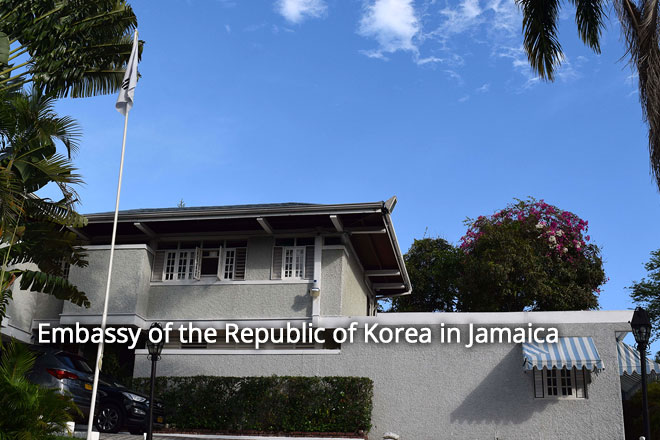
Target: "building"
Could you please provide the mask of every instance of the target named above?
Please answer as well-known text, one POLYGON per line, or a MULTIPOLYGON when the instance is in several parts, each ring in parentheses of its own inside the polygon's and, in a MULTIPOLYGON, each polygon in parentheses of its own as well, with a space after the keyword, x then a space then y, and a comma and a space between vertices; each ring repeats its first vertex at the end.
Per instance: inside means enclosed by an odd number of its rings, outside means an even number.
MULTIPOLYGON (((287 322, 331 329, 347 327, 352 322, 389 327, 429 328, 436 337, 432 344, 365 343, 361 332, 354 344, 320 343, 267 344, 258 350, 249 344, 223 341, 222 334, 216 344, 173 338, 165 347, 158 371, 162 375, 318 375, 367 376, 374 380, 373 439, 380 438, 386 430, 401 434, 403 439, 473 438, 488 439, 558 438, 623 439, 622 374, 627 392, 633 389, 639 359, 620 357, 621 341, 630 328, 631 311, 420 314, 376 314, 377 299, 411 293, 411 286, 390 217, 397 200, 392 198, 384 202, 331 205, 287 203, 281 204, 134 210, 120 212, 108 325, 147 329, 152 322, 192 323, 197 328, 221 328, 230 321, 245 327, 281 327, 287 322), (437 337, 449 325, 468 335, 471 325, 513 329, 530 325, 558 328, 561 343, 551 347, 537 342, 481 344, 468 349, 463 342, 439 343, 437 337)), ((40 294, 16 291, 1 332, 29 342, 40 324, 100 326, 108 262, 113 213, 89 214, 89 225, 76 232, 86 245, 89 267, 70 269, 69 279, 87 294, 93 306, 86 309, 40 294)), ((135 376, 148 376, 149 366, 143 347, 122 355, 133 363, 135 376)))

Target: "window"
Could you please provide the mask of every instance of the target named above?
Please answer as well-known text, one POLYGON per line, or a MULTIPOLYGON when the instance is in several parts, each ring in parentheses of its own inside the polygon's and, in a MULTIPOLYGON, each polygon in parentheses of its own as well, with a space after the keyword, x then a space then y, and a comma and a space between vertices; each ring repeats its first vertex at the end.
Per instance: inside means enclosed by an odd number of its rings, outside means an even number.
POLYGON ((166 256, 166 262, 163 274, 163 280, 167 281, 172 280, 199 279, 200 275, 201 275, 198 270, 199 266, 198 254, 202 251, 198 248, 194 250, 185 250, 167 251, 166 256))
POLYGON ((587 385, 589 373, 584 369, 579 369, 575 368, 569 369, 565 368, 559 369, 556 368, 539 370, 534 368, 533 372, 534 376, 534 394, 536 398, 587 398, 587 385))
POLYGON ((280 238, 275 240, 275 245, 273 249, 273 254, 271 276, 272 279, 313 279, 314 273, 314 237, 305 237, 303 238, 280 238))
POLYGON ((188 280, 214 277, 218 279, 235 280, 245 280, 245 275, 247 248, 247 240, 206 240, 197 242, 166 242, 160 243, 161 250, 156 252, 153 266, 152 281, 165 281, 188 280))
POLYGON ((69 276, 70 268, 70 263, 63 258, 58 258, 55 264, 59 267, 60 271, 59 275, 63 278, 68 280, 69 276))

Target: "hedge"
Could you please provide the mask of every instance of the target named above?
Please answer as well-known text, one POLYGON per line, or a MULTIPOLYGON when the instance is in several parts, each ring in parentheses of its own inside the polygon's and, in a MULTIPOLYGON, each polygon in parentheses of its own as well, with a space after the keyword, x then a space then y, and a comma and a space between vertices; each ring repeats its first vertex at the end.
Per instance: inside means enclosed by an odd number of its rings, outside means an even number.
MULTIPOLYGON (((361 377, 292 377, 288 376, 248 377, 193 376, 189 377, 157 377, 155 395, 164 402, 167 423, 178 429, 206 429, 231 432, 250 431, 289 432, 340 432, 349 433, 368 432, 371 427, 373 384, 372 379, 361 377)), ((149 378, 137 378, 132 381, 133 388, 148 394, 149 378)))

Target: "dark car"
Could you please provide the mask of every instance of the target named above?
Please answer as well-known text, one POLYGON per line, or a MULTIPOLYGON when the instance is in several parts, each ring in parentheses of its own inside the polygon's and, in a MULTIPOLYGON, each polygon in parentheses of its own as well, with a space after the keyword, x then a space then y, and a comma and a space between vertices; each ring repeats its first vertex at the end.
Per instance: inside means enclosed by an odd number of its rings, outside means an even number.
MULTIPOLYGON (((146 433, 149 409, 149 398, 144 394, 131 390, 107 375, 102 375, 99 385, 98 402, 96 413, 96 427, 101 432, 115 433, 121 430, 126 430, 133 434, 146 433)), ((161 401, 155 400, 153 415, 153 428, 159 428, 164 426, 164 408, 161 401)))
MULTIPOLYGON (((70 395, 84 416, 75 415, 78 422, 88 423, 94 376, 94 372, 87 362, 83 357, 55 348, 31 344, 30 349, 36 356, 35 363, 31 372, 28 377, 30 381, 48 388, 56 389, 62 394, 70 395)), ((95 414, 95 425, 100 432, 117 432, 125 430, 135 434, 141 434, 146 431, 149 408, 148 396, 129 389, 108 375, 100 374, 95 414)), ((157 400, 154 409, 154 428, 162 427, 164 423, 164 408, 162 402, 157 400)))
POLYGON ((84 415, 81 419, 80 415, 75 415, 78 421, 88 420, 92 393, 93 371, 82 357, 55 348, 32 345, 28 347, 36 356, 35 363, 28 377, 31 382, 49 388, 58 390, 62 395, 69 395, 84 415))

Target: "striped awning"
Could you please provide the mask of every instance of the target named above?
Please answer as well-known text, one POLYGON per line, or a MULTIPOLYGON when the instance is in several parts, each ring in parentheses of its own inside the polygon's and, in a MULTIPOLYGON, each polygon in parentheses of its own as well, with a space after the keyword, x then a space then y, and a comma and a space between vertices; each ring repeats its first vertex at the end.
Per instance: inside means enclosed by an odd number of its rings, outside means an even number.
POLYGON ((589 370, 600 370, 604 369, 602 361, 592 338, 590 337, 560 337, 556 344, 545 343, 527 342, 522 344, 522 348, 524 360, 524 365, 527 370, 548 368, 571 368, 575 367, 579 369, 585 368, 589 370))
MULTIPOLYGON (((639 352, 632 347, 621 341, 620 341, 617 348, 618 352, 618 357, 619 373, 621 376, 625 374, 632 375, 637 374, 637 375, 641 374, 641 365, 639 352)), ((646 370, 647 374, 660 374, 660 364, 650 360, 645 358, 646 366, 646 370)))

